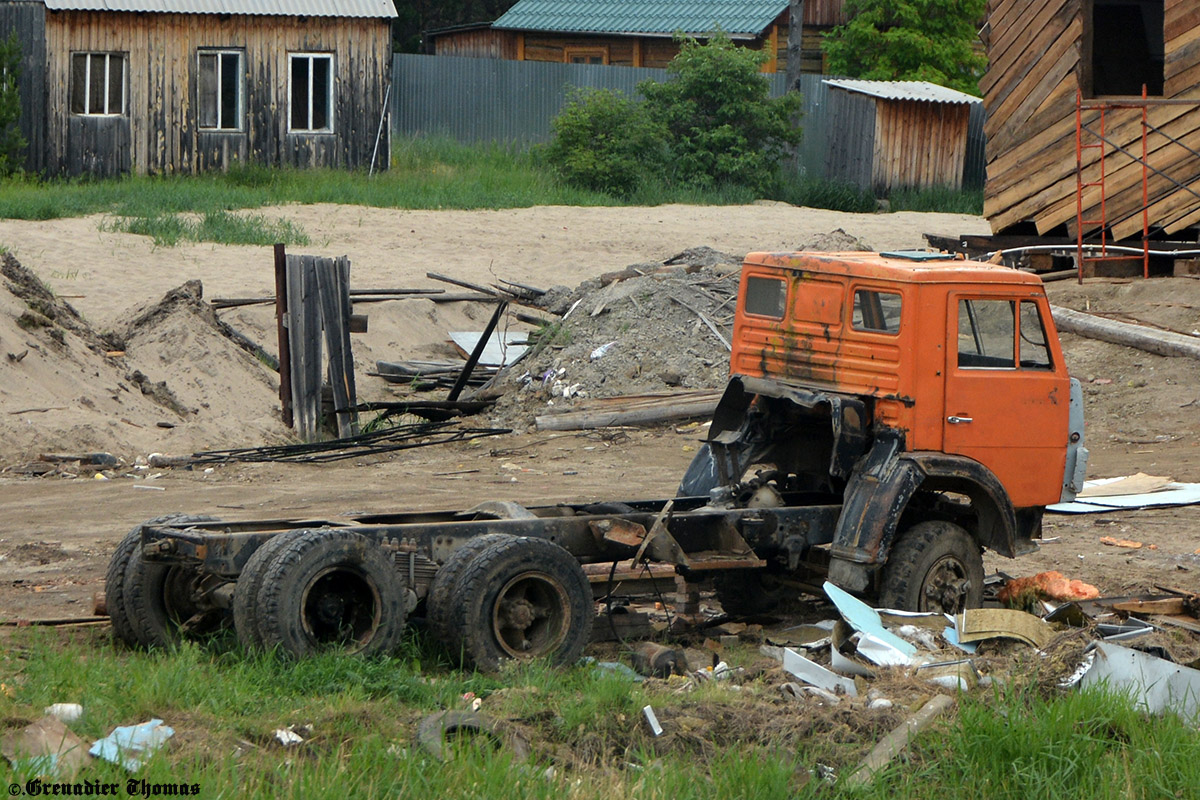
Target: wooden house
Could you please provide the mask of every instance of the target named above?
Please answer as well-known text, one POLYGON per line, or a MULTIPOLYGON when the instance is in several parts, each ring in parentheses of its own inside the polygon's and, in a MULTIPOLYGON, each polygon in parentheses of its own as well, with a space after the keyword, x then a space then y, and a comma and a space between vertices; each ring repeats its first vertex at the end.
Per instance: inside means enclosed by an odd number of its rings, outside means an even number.
MULTIPOLYGON (((587 4, 570 0, 520 0, 495 22, 459 26, 426 32, 426 44, 434 54, 530 61, 616 65, 664 68, 679 51, 673 37, 678 32, 702 39, 718 28, 744 46, 768 51, 764 72, 786 72, 788 28, 788 0, 695 0, 686 3, 669 0, 590 0, 587 4)), ((822 35, 844 21, 843 0, 805 0, 802 57, 804 72, 823 73, 822 35)))
POLYGON ((827 136, 826 177, 871 189, 881 196, 896 188, 962 187, 966 156, 970 107, 981 102, 979 98, 927 82, 830 79, 822 82, 829 87, 827 112, 829 129, 839 134, 827 136))
POLYGON ((1075 234, 1077 226, 1077 96, 1082 97, 1081 130, 1083 229, 1089 235, 1105 227, 1115 240, 1141 237, 1143 205, 1147 205, 1150 228, 1173 235, 1200 222, 1200 75, 1200 9, 1194 0, 990 0, 986 40, 990 68, 981 82, 987 114, 987 175, 984 211, 995 233, 1075 234), (1143 85, 1147 94, 1146 160, 1142 162, 1142 109, 1116 106, 1140 103, 1143 85), (1105 104, 1103 162, 1100 145, 1100 104, 1105 104), (1148 202, 1143 204, 1143 163, 1147 164, 1148 202))
POLYGON ((273 166, 367 167, 378 145, 377 166, 386 166, 388 149, 385 98, 390 81, 392 0, 90 0, 42 0, 35 19, 23 15, 23 36, 40 59, 41 86, 23 87, 35 94, 27 102, 41 117, 35 170, 58 175, 112 175, 124 173, 190 173, 248 163, 273 166))

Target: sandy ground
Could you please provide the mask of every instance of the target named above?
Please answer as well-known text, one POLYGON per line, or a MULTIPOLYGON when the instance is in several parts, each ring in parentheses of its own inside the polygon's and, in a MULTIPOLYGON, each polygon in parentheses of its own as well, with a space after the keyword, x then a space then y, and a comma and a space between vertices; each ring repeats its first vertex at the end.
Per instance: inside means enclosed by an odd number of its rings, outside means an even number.
MULTIPOLYGON (((464 506, 497 497, 527 503, 671 495, 694 450, 696 434, 665 429, 606 437, 532 433, 331 465, 244 465, 192 471, 144 471, 138 480, 42 479, 0 474, 0 617, 57 617, 89 614, 112 546, 130 527, 149 517, 172 512, 260 518, 464 506)), ((552 207, 503 211, 399 211, 333 206, 295 206, 265 210, 302 225, 315 243, 304 252, 350 256, 355 288, 442 287, 424 276, 430 270, 484 283, 502 278, 540 286, 569 285, 630 264, 664 259, 687 248, 705 245, 731 253, 794 248, 839 227, 877 250, 922 247, 921 233, 987 233, 983 219, 957 215, 856 215, 767 204, 732 208, 583 209, 552 207)), ((131 333, 126 356, 114 358, 68 336, 63 348, 12 324, 22 307, 0 296, 0 354, 30 351, 19 363, 0 355, 0 465, 10 465, 41 451, 122 448, 121 457, 258 443, 283 435, 269 372, 181 311, 131 333), (129 377, 134 368, 169 385, 185 410, 176 414, 138 391, 129 377)), ((0 242, 100 330, 120 330, 142 309, 188 279, 203 280, 205 298, 273 293, 272 257, 269 249, 204 245, 156 248, 144 237, 98 231, 99 217, 38 223, 0 220, 0 242)), ((1093 477, 1146 472, 1200 482, 1200 385, 1194 363, 1065 336, 1069 367, 1085 383, 1093 477)), ((1042 551, 1018 562, 989 558, 987 567, 1021 575, 1052 568, 1096 584, 1108 595, 1150 590, 1157 584, 1200 590, 1200 508, 1182 508, 1049 519, 1042 551), (1099 544, 1102 534, 1139 540, 1158 549, 1123 550, 1099 544)), ((445 330, 479 328, 487 308, 408 301, 370 307, 371 332, 354 340, 356 362, 444 353, 445 330)), ((1160 280, 1051 286, 1054 302, 1116 313, 1189 332, 1200 326, 1200 281, 1160 280)), ((273 351, 273 323, 268 310, 223 311, 222 318, 273 351)), ((360 395, 387 394, 379 383, 363 380, 360 395)))

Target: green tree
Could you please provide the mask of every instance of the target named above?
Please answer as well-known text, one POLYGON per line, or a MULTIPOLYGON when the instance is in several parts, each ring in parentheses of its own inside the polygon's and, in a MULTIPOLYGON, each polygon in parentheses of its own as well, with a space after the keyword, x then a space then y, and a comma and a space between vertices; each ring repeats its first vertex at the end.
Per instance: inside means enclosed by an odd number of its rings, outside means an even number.
POLYGON ((26 145, 18 125, 21 111, 18 83, 20 73, 21 50, 15 28, 6 40, 0 41, 0 176, 8 175, 17 170, 21 161, 21 154, 26 145))
POLYGON ((984 15, 986 0, 846 0, 845 8, 849 21, 826 35, 823 45, 830 73, 857 78, 880 80, 923 80, 979 96, 978 82, 986 66, 986 58, 974 50, 978 26, 984 15))
POLYGON ((545 150, 545 158, 571 184, 624 197, 633 193, 644 180, 660 174, 665 152, 665 136, 663 130, 650 118, 644 104, 629 98, 619 91, 604 89, 573 89, 565 107, 551 122, 554 137, 545 150))
POLYGON ((681 38, 681 51, 667 67, 671 77, 665 82, 644 81, 637 87, 646 99, 651 117, 666 129, 676 180, 704 187, 721 184, 745 185, 761 192, 772 182, 784 157, 800 139, 801 131, 791 121, 798 114, 802 98, 794 91, 774 100, 769 97, 769 84, 759 69, 767 57, 765 53, 734 45, 725 33, 717 31, 704 45, 691 38, 681 38))

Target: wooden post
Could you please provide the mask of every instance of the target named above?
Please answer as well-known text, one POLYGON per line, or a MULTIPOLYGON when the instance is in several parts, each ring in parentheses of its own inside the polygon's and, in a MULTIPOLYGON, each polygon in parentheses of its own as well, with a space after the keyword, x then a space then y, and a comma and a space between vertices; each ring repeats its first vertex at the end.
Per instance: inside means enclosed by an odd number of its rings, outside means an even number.
POLYGON ((274 247, 274 262, 276 297, 276 312, 280 387, 279 391, 282 413, 282 422, 290 429, 293 425, 293 415, 290 358, 290 347, 286 321, 288 312, 285 244, 277 243, 274 247))
POLYGON ((788 90, 799 91, 802 60, 802 40, 803 28, 804 0, 789 0, 789 19, 786 70, 786 85, 788 90))

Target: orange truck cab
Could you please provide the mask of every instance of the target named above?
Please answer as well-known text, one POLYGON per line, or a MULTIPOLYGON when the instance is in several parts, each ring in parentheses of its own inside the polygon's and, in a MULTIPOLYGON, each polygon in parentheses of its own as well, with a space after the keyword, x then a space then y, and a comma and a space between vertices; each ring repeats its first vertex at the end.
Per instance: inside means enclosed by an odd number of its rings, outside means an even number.
POLYGON ((758 253, 745 257, 733 335, 730 384, 716 412, 707 441, 680 485, 680 495, 735 493, 750 470, 768 471, 782 491, 842 502, 841 513, 827 543, 828 579, 852 591, 877 593, 881 602, 901 607, 959 606, 950 594, 975 606, 982 589, 981 547, 1012 557, 1032 549, 1045 505, 1074 499, 1086 470, 1080 385, 1069 377, 1042 283, 1037 277, 1007 268, 930 253, 758 253))

